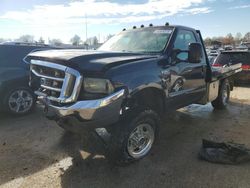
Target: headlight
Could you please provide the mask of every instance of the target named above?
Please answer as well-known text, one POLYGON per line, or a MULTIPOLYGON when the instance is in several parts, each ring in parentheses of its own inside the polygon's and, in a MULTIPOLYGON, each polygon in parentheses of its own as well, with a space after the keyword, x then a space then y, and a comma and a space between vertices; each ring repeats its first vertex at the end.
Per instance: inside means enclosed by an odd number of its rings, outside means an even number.
POLYGON ((84 83, 84 90, 87 92, 92 93, 109 94, 113 92, 114 90, 114 88, 110 81, 106 79, 90 78, 84 78, 83 85, 84 83))

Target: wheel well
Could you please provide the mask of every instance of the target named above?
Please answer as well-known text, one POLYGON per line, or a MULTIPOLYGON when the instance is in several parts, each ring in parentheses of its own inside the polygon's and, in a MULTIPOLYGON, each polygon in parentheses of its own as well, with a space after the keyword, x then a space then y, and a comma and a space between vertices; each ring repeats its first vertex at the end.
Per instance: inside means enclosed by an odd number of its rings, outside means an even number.
POLYGON ((28 90, 31 90, 28 85, 21 83, 13 83, 13 82, 9 85, 7 85, 7 84, 3 86, 3 90, 4 90, 1 94, 1 99, 0 99, 2 102, 3 104, 4 102, 4 101, 7 95, 12 91, 19 88, 24 88, 28 90))
POLYGON ((15 83, 11 82, 11 84, 8 84, 7 86, 7 84, 3 86, 3 90, 4 90, 2 93, 3 96, 6 96, 10 91, 15 89, 18 88, 27 88, 28 89, 29 88, 28 85, 27 85, 20 83, 15 83))
POLYGON ((154 88, 146 88, 148 89, 144 89, 134 94, 131 99, 129 103, 130 106, 135 106, 135 105, 148 107, 155 111, 159 114, 162 115, 165 109, 165 94, 162 90, 154 88))

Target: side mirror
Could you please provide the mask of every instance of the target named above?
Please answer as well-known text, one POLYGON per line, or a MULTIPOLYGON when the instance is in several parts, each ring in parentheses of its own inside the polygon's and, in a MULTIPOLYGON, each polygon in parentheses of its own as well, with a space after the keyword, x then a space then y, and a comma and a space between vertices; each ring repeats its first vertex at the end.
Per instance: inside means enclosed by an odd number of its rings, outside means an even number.
POLYGON ((188 58, 188 62, 193 63, 199 63, 201 62, 202 54, 202 47, 200 43, 190 43, 189 46, 188 58))

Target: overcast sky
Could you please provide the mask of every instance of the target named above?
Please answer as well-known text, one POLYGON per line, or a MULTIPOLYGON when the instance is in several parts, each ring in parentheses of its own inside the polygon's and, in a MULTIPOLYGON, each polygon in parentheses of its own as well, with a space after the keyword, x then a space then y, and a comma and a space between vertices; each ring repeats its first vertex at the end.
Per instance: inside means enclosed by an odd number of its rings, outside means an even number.
POLYGON ((88 37, 95 36, 102 38, 108 34, 114 34, 120 31, 124 28, 130 28, 134 25, 140 26, 142 24, 146 25, 152 23, 155 25, 162 25, 166 22, 170 22, 170 24, 186 25, 201 30, 204 37, 225 35, 230 32, 234 35, 238 32, 244 34, 250 30, 250 0, 158 0, 149 0, 127 1, 121 0, 117 1, 113 0, 74 0, 69 1, 63 0, 0 0, 0 38, 9 38, 13 39, 25 34, 32 34, 37 39, 41 36, 45 39, 59 38, 67 43, 74 34, 78 34, 84 41, 86 36, 85 23, 87 16, 88 33, 88 37))

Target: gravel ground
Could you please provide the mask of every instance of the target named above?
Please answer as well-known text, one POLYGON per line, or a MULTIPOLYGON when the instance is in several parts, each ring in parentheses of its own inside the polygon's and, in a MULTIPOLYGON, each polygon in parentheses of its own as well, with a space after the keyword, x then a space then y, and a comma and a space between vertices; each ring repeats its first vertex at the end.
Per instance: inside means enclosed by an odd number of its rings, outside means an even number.
POLYGON ((216 187, 221 188, 226 187, 250 187, 250 163, 238 165, 228 165, 214 164, 203 161, 198 158, 198 154, 201 144, 202 137, 219 141, 233 141, 244 144, 250 148, 250 88, 244 87, 237 87, 232 94, 232 101, 227 109, 223 111, 214 111, 210 104, 205 106, 193 105, 189 106, 171 114, 167 114, 163 122, 159 139, 155 145, 151 154, 144 159, 126 167, 117 167, 110 164, 103 155, 103 149, 99 141, 93 138, 82 137, 66 133, 53 122, 46 120, 43 116, 41 107, 38 106, 36 110, 33 114, 23 117, 13 117, 5 115, 0 115, 0 187, 40 188, 51 187, 73 188, 78 187, 85 188, 100 187, 104 188, 121 187, 194 187, 216 187))

